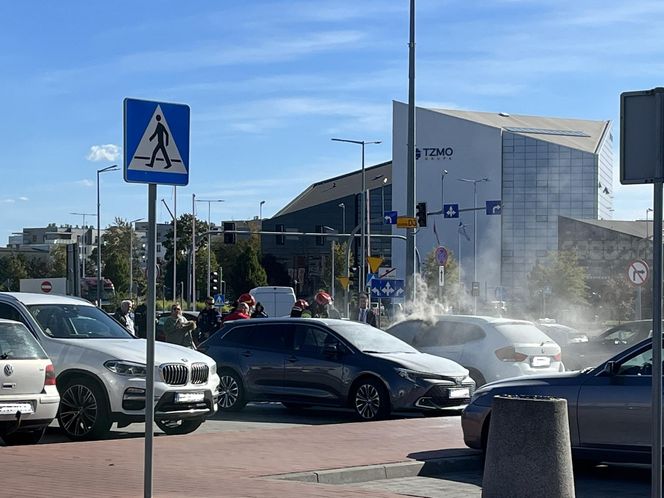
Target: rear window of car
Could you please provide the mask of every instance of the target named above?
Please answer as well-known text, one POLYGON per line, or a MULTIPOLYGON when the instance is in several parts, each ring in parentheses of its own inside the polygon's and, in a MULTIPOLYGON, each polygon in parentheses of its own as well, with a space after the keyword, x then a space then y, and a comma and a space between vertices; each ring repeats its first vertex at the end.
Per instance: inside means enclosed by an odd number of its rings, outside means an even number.
POLYGON ((536 343, 551 342, 550 338, 533 324, 514 322, 494 325, 497 330, 509 341, 513 343, 522 343, 526 342, 531 343, 538 342, 536 343))
POLYGON ((47 355, 37 341, 31 334, 26 327, 20 324, 1 323, 0 326, 0 359, 48 359, 47 355))

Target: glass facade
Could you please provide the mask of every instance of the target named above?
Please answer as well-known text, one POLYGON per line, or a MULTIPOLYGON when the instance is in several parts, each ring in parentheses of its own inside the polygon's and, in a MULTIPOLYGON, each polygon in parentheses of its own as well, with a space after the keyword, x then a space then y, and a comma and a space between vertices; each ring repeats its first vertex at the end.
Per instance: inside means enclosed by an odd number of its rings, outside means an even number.
POLYGON ((501 277, 502 285, 510 290, 515 297, 527 293, 527 275, 538 260, 543 259, 558 248, 558 215, 576 218, 596 219, 600 216, 610 217, 612 192, 612 147, 610 134, 603 142, 597 154, 566 147, 531 137, 504 131, 502 137, 502 160, 503 164, 502 185, 502 262, 501 277))

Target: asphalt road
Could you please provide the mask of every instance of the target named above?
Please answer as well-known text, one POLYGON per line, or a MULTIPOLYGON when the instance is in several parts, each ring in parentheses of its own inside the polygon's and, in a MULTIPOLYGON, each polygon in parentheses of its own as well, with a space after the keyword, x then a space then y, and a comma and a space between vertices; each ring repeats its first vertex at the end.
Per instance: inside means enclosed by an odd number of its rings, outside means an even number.
MULTIPOLYGON (((314 408, 294 411, 287 409, 280 403, 250 403, 242 411, 233 413, 219 413, 208 419, 195 433, 212 433, 232 431, 244 431, 260 429, 279 428, 358 422, 351 410, 314 408)), ((132 424, 119 430, 114 424, 109 439, 117 439, 137 437, 143 437, 145 433, 144 424, 132 424)), ((71 442, 60 431, 55 420, 49 428, 41 444, 71 442)), ((396 413, 391 418, 424 417, 418 413, 396 413)), ((450 410, 441 416, 454 417, 460 421, 460 410, 450 410)), ((154 433, 158 436, 164 435, 155 424, 154 433)))

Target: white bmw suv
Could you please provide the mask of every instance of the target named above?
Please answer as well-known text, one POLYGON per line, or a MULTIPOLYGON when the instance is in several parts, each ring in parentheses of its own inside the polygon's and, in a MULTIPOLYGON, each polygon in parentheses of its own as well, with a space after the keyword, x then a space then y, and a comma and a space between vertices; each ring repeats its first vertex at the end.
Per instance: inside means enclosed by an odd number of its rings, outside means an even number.
MULTIPOLYGON (((74 297, 24 293, 0 293, 0 317, 21 322, 32 332, 52 360, 55 367, 61 400, 57 418, 60 426, 69 438, 79 440, 103 437, 115 421, 121 427, 145 420, 146 366, 146 341, 134 337, 108 315, 87 301, 74 297)), ((216 413, 219 381, 215 361, 203 354, 180 346, 159 342, 155 343, 155 420, 160 429, 168 434, 186 434, 194 431, 211 415, 216 413)))

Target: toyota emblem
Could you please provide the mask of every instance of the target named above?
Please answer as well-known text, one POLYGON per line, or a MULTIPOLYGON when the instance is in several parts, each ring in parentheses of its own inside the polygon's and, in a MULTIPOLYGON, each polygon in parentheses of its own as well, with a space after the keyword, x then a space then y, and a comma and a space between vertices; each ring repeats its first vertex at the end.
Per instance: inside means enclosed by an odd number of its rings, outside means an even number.
POLYGON ((7 364, 4 367, 4 372, 7 377, 12 375, 14 371, 13 365, 7 364))

